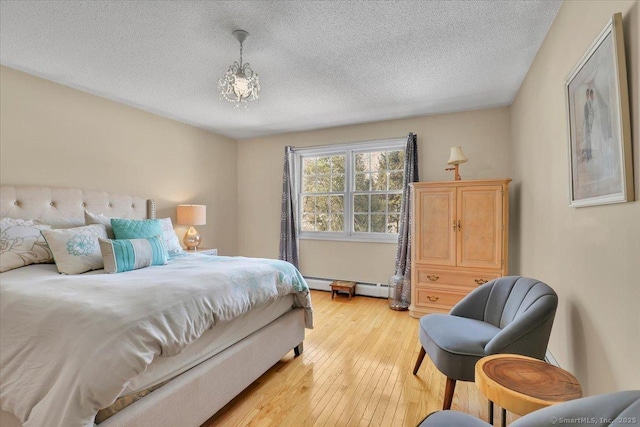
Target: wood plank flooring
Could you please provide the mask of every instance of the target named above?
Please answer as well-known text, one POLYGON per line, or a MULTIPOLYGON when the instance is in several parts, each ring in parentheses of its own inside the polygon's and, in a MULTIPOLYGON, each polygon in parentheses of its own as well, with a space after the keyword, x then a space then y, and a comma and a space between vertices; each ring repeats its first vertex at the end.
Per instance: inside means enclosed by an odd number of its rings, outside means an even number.
MULTIPOLYGON (((202 426, 207 427, 220 426, 224 427, 249 426, 261 427, 292 426, 416 426, 426 415, 441 408, 444 394, 445 378, 434 366, 427 355, 416 377, 411 373, 420 348, 418 337, 418 320, 410 317, 407 312, 399 312, 388 309, 387 300, 357 296, 350 301, 342 294, 332 301, 330 292, 311 291, 315 318, 315 329, 306 331, 303 354, 295 359, 292 351, 202 426)), ((473 383, 457 382, 452 408, 487 420, 487 401, 477 390, 473 383)), ((497 406, 495 424, 499 426, 500 412, 497 406)), ((506 419, 512 421, 510 413, 506 419)))

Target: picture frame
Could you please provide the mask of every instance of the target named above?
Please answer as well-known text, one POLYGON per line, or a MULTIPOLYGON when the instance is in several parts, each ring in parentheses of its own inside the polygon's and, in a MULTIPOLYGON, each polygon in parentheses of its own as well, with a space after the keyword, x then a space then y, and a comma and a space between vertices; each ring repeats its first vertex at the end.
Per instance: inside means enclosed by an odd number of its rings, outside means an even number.
POLYGON ((622 21, 622 15, 616 12, 611 19, 566 79, 565 84, 565 93, 568 122, 570 186, 570 206, 579 207, 634 201, 633 167, 632 163, 629 101, 622 21))

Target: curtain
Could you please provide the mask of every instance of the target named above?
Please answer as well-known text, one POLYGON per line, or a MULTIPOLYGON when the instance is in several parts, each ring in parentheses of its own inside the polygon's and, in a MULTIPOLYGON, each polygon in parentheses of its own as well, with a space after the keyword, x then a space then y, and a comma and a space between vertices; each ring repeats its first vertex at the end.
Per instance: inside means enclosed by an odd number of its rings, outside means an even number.
POLYGON ((285 148, 284 162, 283 181, 281 212, 281 224, 279 254, 279 259, 290 262, 298 269, 298 240, 296 224, 295 196, 292 172, 292 167, 293 147, 287 145, 285 148))
POLYGON ((398 284, 395 289, 395 295, 394 299, 404 308, 408 308, 411 297, 411 234, 412 222, 411 195, 409 184, 419 180, 418 171, 417 137, 413 133, 409 133, 406 144, 404 160, 404 171, 403 194, 400 217, 398 244, 395 264, 396 274, 391 280, 398 284))

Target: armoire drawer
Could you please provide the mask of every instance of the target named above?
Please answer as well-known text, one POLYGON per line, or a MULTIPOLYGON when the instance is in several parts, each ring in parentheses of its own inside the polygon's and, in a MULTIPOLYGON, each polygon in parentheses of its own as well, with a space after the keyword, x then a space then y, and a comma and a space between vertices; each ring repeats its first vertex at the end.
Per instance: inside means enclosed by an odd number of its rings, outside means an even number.
POLYGON ((418 268, 417 272, 418 280, 418 284, 432 287, 445 288, 460 287, 459 291, 468 291, 497 278, 501 276, 499 273, 452 272, 426 268, 428 269, 418 268))
POLYGON ((459 292, 445 291, 428 287, 416 286, 416 294, 417 300, 415 304, 420 307, 430 308, 430 311, 445 312, 449 312, 449 310, 463 298, 468 294, 465 292, 459 292))

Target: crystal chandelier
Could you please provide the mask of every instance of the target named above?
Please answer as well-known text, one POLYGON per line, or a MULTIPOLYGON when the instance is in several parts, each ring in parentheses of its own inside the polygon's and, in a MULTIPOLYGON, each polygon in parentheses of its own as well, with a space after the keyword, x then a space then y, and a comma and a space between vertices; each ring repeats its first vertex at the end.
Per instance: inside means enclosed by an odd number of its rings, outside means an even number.
POLYGON ((249 34, 243 30, 237 30, 233 32, 234 37, 240 42, 240 61, 232 64, 224 76, 217 82, 221 92, 221 97, 235 104, 237 108, 242 104, 246 109, 248 100, 254 100, 258 99, 260 91, 260 87, 258 74, 253 71, 248 63, 243 64, 242 54, 243 52, 243 43, 249 34))

